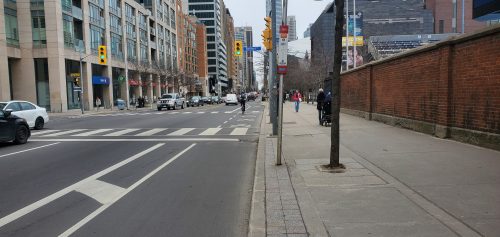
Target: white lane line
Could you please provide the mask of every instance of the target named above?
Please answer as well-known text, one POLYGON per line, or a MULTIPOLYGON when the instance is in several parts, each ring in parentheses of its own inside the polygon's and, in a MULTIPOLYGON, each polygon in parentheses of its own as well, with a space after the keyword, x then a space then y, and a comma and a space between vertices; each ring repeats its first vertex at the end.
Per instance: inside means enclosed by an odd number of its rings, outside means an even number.
POLYGON ((209 142, 239 142, 239 139, 225 138, 164 138, 146 139, 142 139, 136 138, 138 139, 30 139, 30 141, 43 142, 200 142, 204 141, 209 142))
POLYGON ((138 129, 126 129, 112 133, 103 135, 106 136, 119 136, 130 133, 136 131, 140 130, 138 129))
POLYGON ((236 110, 240 110, 242 108, 238 108, 232 111, 224 112, 227 114, 228 114, 238 111, 236 110))
POLYGON ((86 132, 78 134, 71 135, 74 136, 90 136, 100 133, 109 132, 107 131, 111 131, 114 129, 97 129, 97 130, 86 132))
POLYGON ((183 114, 192 114, 192 112, 183 112, 183 114))
POLYGON ((169 114, 179 114, 181 112, 172 112, 169 114))
POLYGON ((234 118, 232 117, 230 118, 228 119, 231 120, 234 118))
POLYGON ((211 114, 218 114, 220 112, 218 111, 215 111, 211 112, 211 114))
POLYGON ((192 131, 193 130, 195 129, 193 128, 183 128, 181 129, 180 129, 172 133, 168 134, 168 136, 179 136, 184 135, 192 131))
POLYGON ((154 128, 156 129, 151 129, 151 130, 140 133, 135 135, 136 136, 151 136, 153 135, 164 131, 168 129, 164 128, 154 128))
POLYGON ((85 129, 74 129, 72 130, 71 130, 55 133, 50 134, 42 136, 43 137, 47 137, 60 136, 69 134, 74 133, 85 131, 87 130, 85 129))
POLYGON ((30 213, 47 204, 67 194, 90 181, 95 180, 125 165, 159 148, 166 144, 160 143, 154 146, 143 151, 116 164, 101 171, 78 182, 65 188, 42 199, 25 207, 14 212, 0 219, 0 228, 20 218, 25 215, 30 213))
POLYGON ((58 236, 61 237, 65 237, 69 236, 86 224, 108 208, 113 204, 119 200, 149 179, 180 157, 193 148, 197 143, 191 145, 172 158, 167 161, 148 174, 126 189, 127 190, 119 195, 120 196, 115 197, 113 201, 105 204, 70 228, 63 233, 58 236))
POLYGON ((58 132, 60 130, 45 130, 47 131, 43 131, 31 133, 32 136, 36 136, 38 135, 50 133, 54 132, 58 132))
POLYGON ((75 191, 79 192, 88 196, 94 199, 102 204, 106 204, 110 203, 126 191, 126 189, 109 183, 98 180, 93 180, 86 183, 75 189, 75 191))
POLYGON ((207 112, 197 112, 197 114, 205 114, 207 112))
POLYGON ((209 128, 200 134, 198 135, 205 136, 209 136, 217 134, 220 130, 223 130, 220 128, 209 128))
POLYGON ((158 115, 161 115, 165 113, 166 112, 159 112, 154 114, 158 115))
POLYGON ((224 124, 229 123, 227 122, 229 121, 225 121, 225 122, 222 123, 224 124))
POLYGON ((60 143, 61 142, 58 142, 50 144, 37 147, 24 150, 11 153, 2 155, 0 155, 0 158, 8 156, 17 154, 26 152, 39 149, 55 145, 60 143))
POLYGON ((230 135, 246 135, 246 134, 248 130, 248 128, 235 128, 231 133, 230 135))

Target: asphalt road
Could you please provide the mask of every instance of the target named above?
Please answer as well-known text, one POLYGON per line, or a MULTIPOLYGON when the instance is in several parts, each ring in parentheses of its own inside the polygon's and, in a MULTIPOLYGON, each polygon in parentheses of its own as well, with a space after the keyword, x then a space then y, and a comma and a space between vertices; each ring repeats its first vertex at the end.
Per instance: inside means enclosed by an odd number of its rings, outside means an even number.
POLYGON ((243 236, 247 235, 258 136, 263 107, 257 102, 248 104, 246 114, 242 116, 239 106, 214 105, 173 111, 123 111, 101 114, 55 118, 41 131, 34 131, 29 143, 24 145, 0 144, 0 236, 221 236, 243 236))

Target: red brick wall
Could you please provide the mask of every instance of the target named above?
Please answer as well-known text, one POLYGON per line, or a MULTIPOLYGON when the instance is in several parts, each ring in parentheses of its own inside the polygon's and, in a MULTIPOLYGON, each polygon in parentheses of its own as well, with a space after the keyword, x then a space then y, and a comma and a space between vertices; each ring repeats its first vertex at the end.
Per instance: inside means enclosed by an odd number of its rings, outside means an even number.
POLYGON ((500 134, 500 27, 441 43, 435 47, 423 49, 390 59, 369 64, 359 69, 342 74, 342 108, 387 115, 451 127, 463 128, 500 134))

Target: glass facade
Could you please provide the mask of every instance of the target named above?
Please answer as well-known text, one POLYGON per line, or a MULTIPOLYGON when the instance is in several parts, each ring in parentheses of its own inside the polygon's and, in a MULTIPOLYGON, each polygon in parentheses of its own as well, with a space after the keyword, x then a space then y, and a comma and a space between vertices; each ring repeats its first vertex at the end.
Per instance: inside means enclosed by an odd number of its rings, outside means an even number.
POLYGON ((46 28, 44 11, 42 10, 33 10, 31 11, 32 21, 32 35, 33 43, 34 47, 46 47, 47 42, 46 39, 46 28))
POLYGON ((45 108, 50 111, 50 94, 48 64, 48 60, 45 58, 42 58, 38 59, 34 59, 35 75, 36 86, 37 104, 40 106, 45 108))
POLYGON ((19 47, 19 32, 17 16, 17 11, 16 2, 14 1, 4 0, 5 27, 7 44, 10 46, 19 47))

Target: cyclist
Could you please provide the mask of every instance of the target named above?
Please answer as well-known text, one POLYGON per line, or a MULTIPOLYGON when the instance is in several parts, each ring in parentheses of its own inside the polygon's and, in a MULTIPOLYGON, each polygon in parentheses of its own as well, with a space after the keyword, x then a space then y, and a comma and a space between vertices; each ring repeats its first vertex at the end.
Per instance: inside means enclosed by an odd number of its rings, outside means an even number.
POLYGON ((241 107, 242 111, 242 114, 244 114, 246 107, 246 95, 245 93, 241 93, 240 97, 239 101, 240 100, 241 107))

